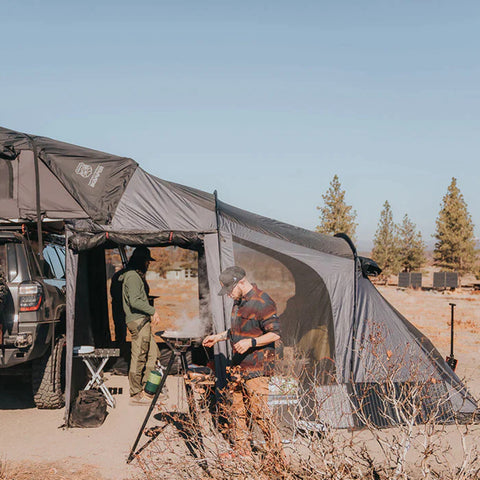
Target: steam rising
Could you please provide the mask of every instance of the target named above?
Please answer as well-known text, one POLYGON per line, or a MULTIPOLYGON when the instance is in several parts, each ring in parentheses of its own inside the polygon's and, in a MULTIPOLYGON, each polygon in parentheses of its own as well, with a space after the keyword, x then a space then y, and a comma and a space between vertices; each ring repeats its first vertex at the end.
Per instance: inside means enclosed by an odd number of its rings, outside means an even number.
POLYGON ((188 317, 185 313, 179 318, 175 320, 175 332, 178 332, 180 337, 200 338, 205 336, 211 329, 211 320, 208 311, 208 300, 200 302, 200 317, 188 317))

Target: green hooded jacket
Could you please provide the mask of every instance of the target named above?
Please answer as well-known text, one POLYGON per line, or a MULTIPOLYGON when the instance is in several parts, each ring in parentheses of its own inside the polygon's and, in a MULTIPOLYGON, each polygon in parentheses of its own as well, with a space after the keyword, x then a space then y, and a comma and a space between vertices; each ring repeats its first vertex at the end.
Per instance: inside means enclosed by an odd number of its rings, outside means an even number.
POLYGON ((153 315, 155 311, 154 307, 149 304, 148 299, 148 285, 146 286, 144 281, 140 275, 136 270, 129 270, 119 276, 119 279, 122 283, 122 300, 126 323, 153 315))

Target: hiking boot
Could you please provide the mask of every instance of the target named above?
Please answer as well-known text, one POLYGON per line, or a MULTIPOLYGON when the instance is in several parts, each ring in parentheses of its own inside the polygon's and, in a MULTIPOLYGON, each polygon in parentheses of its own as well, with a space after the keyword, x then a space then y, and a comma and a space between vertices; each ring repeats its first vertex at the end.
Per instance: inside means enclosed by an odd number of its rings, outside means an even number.
POLYGON ((135 395, 130 398, 130 405, 147 405, 151 404, 153 397, 154 396, 149 396, 149 395, 142 391, 135 395))
MULTIPOLYGON (((154 397, 154 395, 147 394, 146 392, 142 391, 135 395, 130 398, 130 402, 128 402, 132 405, 150 405, 154 397)), ((157 399, 157 404, 164 404, 166 401, 167 397, 163 392, 161 393, 160 393, 157 399)))

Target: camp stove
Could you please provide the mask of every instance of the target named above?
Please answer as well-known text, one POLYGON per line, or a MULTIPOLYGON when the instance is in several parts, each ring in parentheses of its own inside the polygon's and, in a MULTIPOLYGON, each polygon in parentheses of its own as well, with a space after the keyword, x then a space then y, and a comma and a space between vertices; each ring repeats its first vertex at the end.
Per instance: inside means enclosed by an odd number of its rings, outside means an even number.
POLYGON ((174 353, 178 352, 178 354, 184 353, 191 347, 195 347, 200 346, 202 342, 202 338, 198 337, 199 336, 193 337, 186 332, 176 331, 164 331, 156 333, 163 339, 167 345, 174 353))

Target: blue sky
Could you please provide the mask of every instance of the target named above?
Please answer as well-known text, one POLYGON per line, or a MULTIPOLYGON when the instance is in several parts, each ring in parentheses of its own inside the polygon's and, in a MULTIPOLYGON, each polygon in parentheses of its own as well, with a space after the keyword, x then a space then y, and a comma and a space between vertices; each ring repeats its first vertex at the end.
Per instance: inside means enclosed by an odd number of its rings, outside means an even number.
POLYGON ((160 177, 212 192, 217 188, 220 199, 242 208, 313 230, 318 223, 318 206, 334 175, 338 174, 348 202, 357 212, 359 248, 367 248, 372 241, 385 199, 391 204, 395 221, 400 222, 406 212, 430 244, 440 206, 452 177, 456 177, 475 224, 475 235, 480 236, 479 168, 480 127, 480 3, 472 1, 247 1, 89 1, 2 1, 2 46, 0 82, 0 125, 134 158, 144 169, 160 177))

